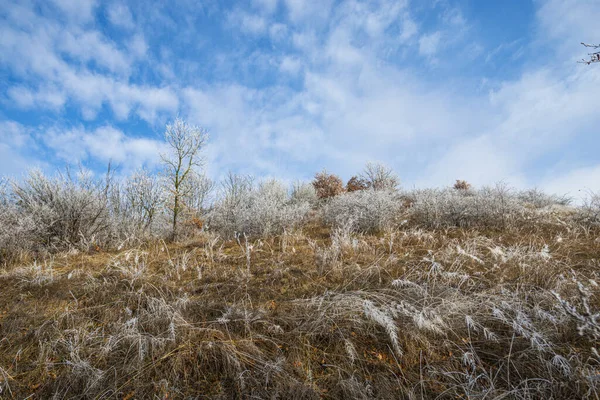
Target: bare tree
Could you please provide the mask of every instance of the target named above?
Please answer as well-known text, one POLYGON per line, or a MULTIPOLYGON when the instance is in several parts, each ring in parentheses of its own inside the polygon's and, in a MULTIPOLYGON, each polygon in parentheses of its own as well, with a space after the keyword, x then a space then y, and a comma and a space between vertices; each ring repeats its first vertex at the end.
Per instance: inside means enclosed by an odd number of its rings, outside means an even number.
POLYGON ((399 184, 399 179, 395 172, 390 168, 378 163, 372 163, 368 162, 359 177, 365 181, 369 187, 375 190, 396 190, 399 184))
POLYGON ((161 154, 162 161, 165 166, 165 170, 168 188, 171 197, 169 207, 172 214, 172 239, 176 240, 178 219, 181 213, 183 204, 183 199, 185 196, 186 182, 193 173, 194 168, 202 166, 202 160, 200 156, 200 151, 206 142, 208 137, 207 131, 197 126, 190 125, 180 118, 176 118, 172 124, 168 124, 164 134, 165 140, 170 148, 170 152, 166 154, 161 154))
POLYGON ((591 57, 588 59, 583 59, 577 62, 582 63, 589 64, 593 63, 600 62, 600 45, 587 44, 582 42, 581 44, 587 48, 590 48, 596 51, 588 54, 591 57))

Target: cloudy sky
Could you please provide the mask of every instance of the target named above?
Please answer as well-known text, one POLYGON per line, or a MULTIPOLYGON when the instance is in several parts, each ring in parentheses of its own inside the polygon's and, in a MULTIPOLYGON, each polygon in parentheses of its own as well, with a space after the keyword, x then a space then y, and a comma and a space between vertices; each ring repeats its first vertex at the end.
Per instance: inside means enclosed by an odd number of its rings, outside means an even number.
POLYGON ((324 167, 347 179, 368 161, 381 161, 396 169, 406 187, 445 186, 460 178, 478 185, 504 180, 517 187, 536 186, 559 193, 600 189, 600 65, 576 64, 587 52, 579 42, 600 42, 600 0, 514 0, 492 1, 466 0, 338 0, 166 1, 162 2, 81 0, 0 1, 0 174, 20 176, 31 165, 50 171, 73 162, 99 169, 111 160, 125 172, 141 166, 156 167, 165 124, 178 115, 210 130, 210 143, 205 152, 209 174, 217 178, 229 170, 262 177, 273 176, 288 179, 306 179, 324 167))

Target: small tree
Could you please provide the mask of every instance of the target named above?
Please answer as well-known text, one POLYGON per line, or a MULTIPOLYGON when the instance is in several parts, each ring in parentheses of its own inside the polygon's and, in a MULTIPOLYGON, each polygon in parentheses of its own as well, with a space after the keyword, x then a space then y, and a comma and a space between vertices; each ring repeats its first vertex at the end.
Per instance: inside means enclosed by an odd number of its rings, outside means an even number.
POLYGON ((172 214, 172 239, 176 240, 178 219, 182 211, 183 200, 186 196, 186 182, 193 173, 194 167, 202 167, 202 160, 200 156, 200 151, 206 142, 208 137, 206 130, 202 128, 188 124, 178 117, 173 123, 167 125, 164 135, 165 140, 170 148, 170 152, 165 154, 161 154, 161 158, 164 165, 168 188, 171 197, 169 207, 172 214))
POLYGON ((363 190, 365 190, 369 188, 369 184, 365 179, 357 177, 358 176, 352 176, 346 185, 346 191, 349 192, 353 192, 363 190))
POLYGON ((324 170, 316 174, 314 179, 312 183, 317 193, 318 198, 323 199, 332 197, 340 194, 344 192, 344 187, 343 182, 338 176, 333 174, 329 174, 326 170, 324 170))
POLYGON ((377 163, 367 163, 363 171, 359 177, 366 181, 369 187, 375 190, 396 190, 399 184, 399 178, 392 169, 381 164, 377 163))
POLYGON ((581 44, 585 47, 587 48, 591 48, 595 50, 594 52, 587 54, 591 57, 588 59, 583 59, 577 62, 582 63, 589 64, 593 63, 600 62, 600 45, 587 44, 582 42, 581 44))

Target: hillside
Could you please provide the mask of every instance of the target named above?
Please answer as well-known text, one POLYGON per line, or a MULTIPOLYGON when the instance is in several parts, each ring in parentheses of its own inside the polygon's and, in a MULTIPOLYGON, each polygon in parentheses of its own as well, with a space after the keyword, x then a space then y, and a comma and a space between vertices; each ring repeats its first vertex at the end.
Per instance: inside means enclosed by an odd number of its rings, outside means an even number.
POLYGON ((449 190, 384 195, 383 190, 344 194, 314 205, 295 226, 262 234, 230 236, 207 216, 205 226, 175 243, 152 238, 120 248, 95 246, 42 253, 25 250, 4 261, 0 276, 0 383, 1 398, 277 398, 281 399, 516 398, 598 398, 600 357, 594 348, 600 336, 598 281, 600 246, 597 216, 590 207, 564 206, 549 200, 542 204, 492 191, 463 194, 449 190))

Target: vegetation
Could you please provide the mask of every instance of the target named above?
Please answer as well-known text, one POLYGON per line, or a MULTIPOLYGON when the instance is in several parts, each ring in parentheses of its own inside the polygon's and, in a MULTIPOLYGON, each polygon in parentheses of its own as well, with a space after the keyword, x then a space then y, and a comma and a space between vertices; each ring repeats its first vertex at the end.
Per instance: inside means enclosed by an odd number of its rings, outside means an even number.
POLYGON ((326 199, 340 194, 345 191, 344 187, 343 182, 338 176, 333 174, 329 174, 325 169, 315 175, 315 177, 312 183, 319 199, 326 199))
POLYGON ((398 188, 398 180, 391 170, 371 165, 359 178, 370 183, 360 190, 344 191, 340 178, 321 172, 312 184, 296 182, 290 190, 276 180, 261 181, 230 173, 214 193, 215 185, 194 169, 185 191, 181 186, 176 240, 172 242, 174 197, 172 177, 140 171, 121 181, 111 171, 99 178, 84 170, 48 177, 36 170, 22 181, 0 180, 0 398, 280 398, 284 399, 513 398, 598 398, 599 380, 600 298, 598 284, 600 249, 600 202, 594 194, 581 206, 537 190, 519 192, 501 184, 487 188, 461 187, 406 191, 398 188))
POLYGON ((166 192, 169 197, 169 208, 172 215, 172 235, 171 239, 176 240, 178 232, 178 221, 184 207, 184 199, 189 197, 195 186, 189 184, 195 173, 194 167, 201 167, 201 161, 199 152, 207 139, 207 134, 205 130, 199 127, 190 125, 181 119, 177 118, 172 124, 167 125, 164 136, 166 142, 169 147, 169 152, 161 155, 162 161, 165 167, 165 176, 168 187, 166 192))

